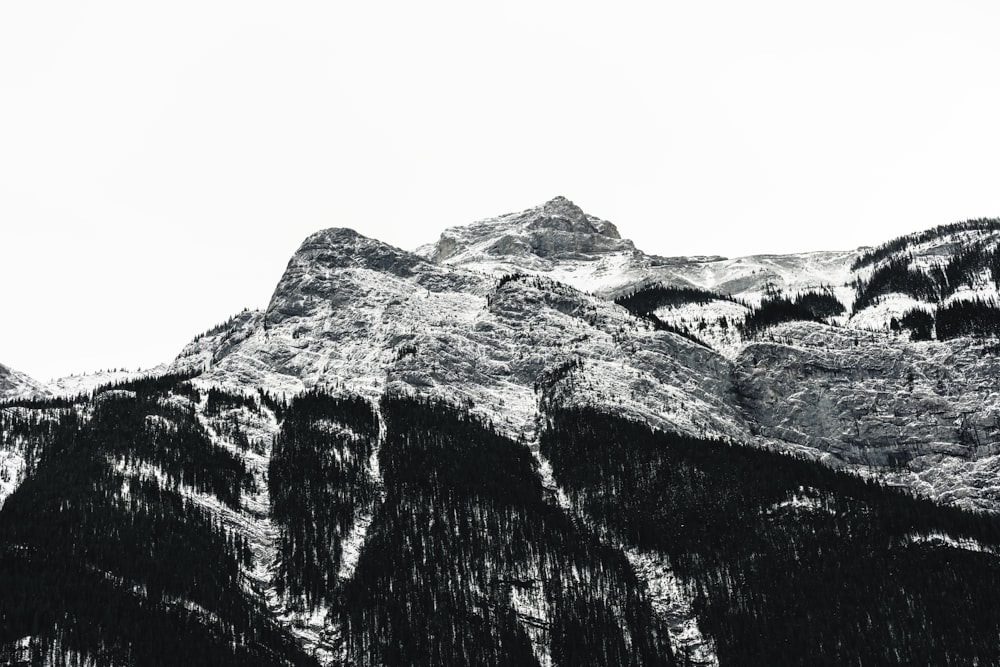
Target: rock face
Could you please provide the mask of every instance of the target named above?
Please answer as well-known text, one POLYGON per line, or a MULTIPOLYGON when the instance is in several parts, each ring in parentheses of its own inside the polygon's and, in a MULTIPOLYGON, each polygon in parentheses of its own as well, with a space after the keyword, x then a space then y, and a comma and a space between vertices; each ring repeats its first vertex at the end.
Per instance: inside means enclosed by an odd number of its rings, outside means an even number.
POLYGON ((6 400, 20 398, 49 396, 49 391, 40 383, 25 374, 0 364, 0 400, 6 400))
POLYGON ((986 344, 966 339, 938 342, 911 342, 893 334, 855 331, 809 323, 793 323, 774 328, 771 341, 747 344, 734 363, 736 389, 757 434, 783 448, 811 452, 832 463, 872 469, 935 498, 979 509, 1000 510, 994 473, 1000 466, 1000 359, 986 344))
POLYGON ((776 329, 773 335, 794 341, 794 345, 761 342, 746 346, 736 362, 737 388, 763 434, 835 453, 850 461, 886 465, 900 456, 908 457, 922 453, 939 453, 972 456, 997 435, 997 409, 987 401, 1000 387, 1000 364, 994 356, 982 357, 968 344, 898 342, 884 334, 865 336, 846 330, 829 330, 819 324, 788 324, 776 329))
POLYGON ((444 232, 437 243, 420 248, 417 253, 436 263, 460 264, 481 259, 486 260, 508 257, 533 258, 530 261, 568 259, 592 259, 594 254, 635 251, 632 241, 623 240, 613 224, 585 213, 571 201, 560 196, 534 208, 480 221, 466 227, 453 228, 444 232))
MULTIPOLYGON (((468 403, 512 435, 531 438, 546 405, 598 405, 666 429, 789 450, 885 477, 938 498, 975 507, 998 509, 991 470, 1000 467, 1000 365, 993 345, 968 339, 918 342, 888 330, 888 298, 852 314, 853 281, 866 279, 880 264, 913 250, 905 244, 862 268, 852 269, 866 250, 738 258, 665 258, 643 254, 610 223, 590 215, 560 196, 540 206, 446 231, 439 241, 410 253, 340 227, 310 235, 292 258, 265 312, 247 312, 191 343, 172 365, 174 370, 202 370, 205 381, 241 387, 260 386, 289 393, 315 386, 336 386, 374 398, 388 389, 468 403), (767 293, 793 294, 818 288, 836 295, 848 310, 834 324, 787 323, 745 339, 736 326, 767 293), (666 306, 655 313, 661 321, 692 330, 715 349, 649 326, 606 298, 654 283, 708 289, 737 298, 666 306)), ((920 240, 915 262, 944 261, 990 234, 963 232, 920 240)))
POLYGON ((614 304, 540 276, 501 280, 468 270, 437 265, 412 254, 339 228, 312 235, 293 257, 264 314, 245 313, 226 331, 214 332, 190 344, 174 363, 174 370, 205 369, 204 379, 232 385, 264 386, 291 392, 318 385, 336 385, 375 398, 388 388, 467 402, 515 435, 532 433, 541 397, 560 395, 565 402, 582 401, 626 408, 635 416, 666 427, 739 439, 750 437, 731 392, 730 365, 718 354, 677 335, 656 331, 614 304))

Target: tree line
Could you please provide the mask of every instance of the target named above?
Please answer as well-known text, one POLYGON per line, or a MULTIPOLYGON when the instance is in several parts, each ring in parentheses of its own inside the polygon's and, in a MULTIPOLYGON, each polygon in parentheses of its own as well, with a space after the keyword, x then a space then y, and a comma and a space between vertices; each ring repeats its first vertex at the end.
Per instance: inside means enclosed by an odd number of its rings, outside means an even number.
POLYGON ((992 218, 979 218, 939 226, 925 231, 898 237, 863 253, 852 263, 851 270, 856 271, 877 262, 901 251, 911 246, 918 245, 946 235, 960 232, 981 231, 987 232, 1000 230, 1000 219, 992 218))
POLYGON ((974 541, 988 548, 1000 548, 1000 518, 940 505, 822 465, 758 449, 652 430, 648 426, 590 409, 556 410, 547 416, 541 450, 551 460, 557 481, 591 520, 634 547, 657 552, 667 558, 692 598, 701 631, 715 640, 721 665, 912 664, 1000 664, 1000 611, 991 593, 1000 582, 1000 563, 995 555, 919 538, 937 534, 974 541))
POLYGON ((79 658, 104 665, 315 665, 276 623, 262 603, 246 589, 243 568, 250 566, 252 556, 245 536, 222 525, 217 515, 179 490, 179 484, 191 487, 232 507, 239 507, 241 494, 252 482, 240 458, 212 444, 190 410, 162 398, 191 391, 176 377, 138 380, 127 384, 134 393, 104 393, 62 411, 57 421, 40 421, 35 435, 40 441, 37 466, 0 509, 0 663, 25 659, 31 664, 67 664, 79 658), (130 463, 154 465, 160 474, 142 474, 130 463))
POLYGON ((795 321, 810 321, 826 323, 830 318, 845 313, 845 308, 833 294, 827 291, 817 292, 812 291, 797 294, 794 298, 789 298, 776 293, 764 297, 759 307, 750 309, 743 322, 736 324, 743 338, 752 338, 764 330, 784 322, 795 321))
POLYGON ((340 593, 338 578, 342 556, 342 543, 361 511, 371 511, 378 492, 368 463, 378 437, 378 423, 374 407, 363 399, 356 397, 333 397, 316 389, 295 397, 282 412, 282 425, 272 447, 268 478, 273 518, 280 529, 277 581, 279 593, 312 609, 321 604, 336 605, 340 593))
POLYGON ((593 534, 572 522, 549 498, 539 482, 534 458, 524 444, 508 439, 458 407, 399 396, 386 396, 380 404, 387 431, 379 454, 386 495, 377 511, 353 578, 345 587, 341 613, 348 640, 348 658, 358 665, 538 665, 528 629, 536 628, 555 665, 674 665, 666 630, 655 617, 641 587, 622 553, 603 544, 593 534), (527 617, 511 601, 516 594, 535 594, 542 618, 527 617))

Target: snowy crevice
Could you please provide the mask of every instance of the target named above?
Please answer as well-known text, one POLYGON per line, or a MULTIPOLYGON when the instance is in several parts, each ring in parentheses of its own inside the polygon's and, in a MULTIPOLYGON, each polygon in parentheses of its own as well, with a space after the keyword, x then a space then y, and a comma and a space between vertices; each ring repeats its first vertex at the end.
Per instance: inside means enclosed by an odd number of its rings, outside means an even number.
POLYGON ((263 601, 274 618, 281 625, 324 665, 332 664, 337 656, 337 639, 330 634, 330 610, 323 604, 309 610, 293 604, 279 592, 277 577, 279 560, 280 530, 271 517, 271 504, 268 480, 268 470, 273 441, 279 430, 279 423, 273 412, 261 405, 257 416, 245 409, 228 410, 217 416, 206 416, 207 393, 203 392, 202 399, 196 406, 196 416, 214 444, 225 448, 242 457, 255 482, 253 492, 243 492, 240 516, 244 521, 240 529, 248 541, 253 556, 251 568, 245 572, 248 591, 263 601), (263 445, 256 451, 238 449, 222 432, 222 424, 229 424, 232 416, 247 435, 263 445))
POLYGON ((380 410, 376 406, 376 413, 378 421, 378 437, 369 457, 368 466, 369 476, 377 490, 377 497, 372 507, 362 508, 358 513, 353 524, 341 544, 342 548, 340 568, 338 574, 338 580, 342 582, 349 581, 353 576, 366 540, 369 528, 374 518, 375 513, 384 500, 385 490, 380 465, 380 454, 382 445, 386 436, 386 426, 380 410))
MULTIPOLYGON (((260 405, 257 412, 242 408, 226 410, 217 415, 205 415, 209 382, 199 381, 203 399, 195 405, 196 418, 214 444, 227 449, 243 459, 254 480, 254 490, 243 493, 241 510, 237 512, 216 503, 212 509, 221 512, 227 525, 235 525, 237 517, 242 520, 238 528, 248 540, 253 556, 252 566, 246 573, 248 590, 264 602, 274 619, 282 626, 322 665, 338 664, 344 660, 345 643, 337 614, 327 605, 319 603, 311 607, 280 593, 278 578, 281 530, 271 517, 271 502, 268 480, 268 470, 273 442, 280 428, 277 418, 266 406, 260 405), (232 442, 230 430, 234 421, 251 442, 258 443, 258 447, 242 449, 232 442)), ((379 493, 372 506, 360 508, 351 527, 340 543, 342 550, 338 579, 343 584, 350 580, 359 561, 371 523, 384 495, 379 459, 381 444, 385 435, 385 425, 379 412, 379 434, 368 460, 369 474, 379 493)), ((357 437, 353 431, 333 422, 323 421, 317 426, 333 435, 357 437)), ((199 504, 209 503, 207 498, 195 498, 199 504)))
POLYGON ((23 480, 27 467, 27 463, 23 455, 15 449, 0 449, 0 508, 2 508, 7 499, 17 488, 23 480))
POLYGON ((980 553, 986 553, 1000 556, 1000 549, 982 543, 974 538, 958 538, 939 532, 931 532, 929 533, 911 533, 902 540, 904 544, 925 544, 950 547, 951 548, 980 553))
POLYGON ((653 610, 667 627, 675 655, 684 656, 694 665, 705 667, 719 667, 714 640, 701 633, 693 606, 693 594, 685 587, 665 556, 652 552, 643 552, 614 539, 609 532, 593 525, 581 510, 577 508, 567 493, 563 490, 555 479, 551 462, 541 454, 538 446, 533 446, 532 450, 538 463, 538 472, 542 485, 561 509, 581 524, 598 531, 601 538, 625 554, 638 578, 645 584, 653 610))
POLYGON ((644 552, 637 549, 619 545, 631 564, 637 576, 645 583, 654 612, 666 623, 675 655, 686 658, 690 664, 706 667, 718 667, 719 663, 714 640, 704 635, 700 630, 693 607, 693 594, 684 585, 671 566, 667 557, 653 552, 644 552))

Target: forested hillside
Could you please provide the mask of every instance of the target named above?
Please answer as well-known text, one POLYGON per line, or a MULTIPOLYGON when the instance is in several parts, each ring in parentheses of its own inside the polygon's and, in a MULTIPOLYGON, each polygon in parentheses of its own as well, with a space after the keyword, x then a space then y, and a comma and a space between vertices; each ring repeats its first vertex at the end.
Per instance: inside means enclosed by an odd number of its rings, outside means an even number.
POLYGON ((355 575, 345 591, 343 612, 350 643, 349 654, 363 665, 532 665, 548 653, 556 665, 673 665, 667 633, 653 613, 640 585, 623 554, 602 544, 587 529, 577 526, 544 496, 529 449, 523 444, 505 438, 455 407, 389 395, 381 403, 388 433, 380 454, 387 495, 375 518, 355 575))
POLYGON ((31 441, 35 459, 32 472, 0 509, 0 662, 11 664, 18 658, 38 664, 163 665, 240 665, 313 664, 244 586, 242 570, 252 559, 244 536, 225 528, 197 497, 236 507, 251 481, 240 458, 212 443, 195 419, 192 404, 183 398, 196 391, 177 376, 131 383, 61 408, 56 422, 6 418, 5 426, 31 441))
POLYGON ((621 547, 664 557, 690 598, 700 631, 712 641, 721 665, 908 664, 994 664, 1000 660, 1000 613, 990 594, 1000 583, 1000 519, 936 504, 821 465, 762 450, 663 432, 591 409, 550 409, 542 426, 541 449, 575 512, 568 512, 542 484, 537 461, 526 444, 505 437, 461 406, 390 394, 376 406, 356 397, 311 391, 286 403, 271 396, 199 391, 183 377, 172 376, 109 387, 92 398, 25 402, 2 411, 4 434, 30 443, 30 474, 0 510, 0 651, 5 660, 130 665, 191 664, 313 664, 245 579, 256 558, 246 535, 221 522, 216 507, 240 508, 242 494, 258 490, 239 450, 215 444, 195 414, 272 408, 282 418, 270 455, 271 517, 279 530, 274 584, 282 597, 305 608, 328 608, 339 631, 343 660, 353 665, 685 665, 640 578, 621 547), (343 546, 362 515, 371 516, 357 559, 345 570, 343 546))
POLYGON ((1000 612, 992 598, 1000 579, 1000 564, 994 551, 1000 546, 1000 518, 969 513, 914 498, 902 492, 809 462, 760 450, 652 431, 648 427, 600 412, 577 410, 554 412, 547 421, 541 451, 551 458, 557 480, 591 520, 628 545, 666 555, 692 596, 702 631, 715 640, 721 665, 859 665, 890 664, 979 665, 1000 663, 1000 612))

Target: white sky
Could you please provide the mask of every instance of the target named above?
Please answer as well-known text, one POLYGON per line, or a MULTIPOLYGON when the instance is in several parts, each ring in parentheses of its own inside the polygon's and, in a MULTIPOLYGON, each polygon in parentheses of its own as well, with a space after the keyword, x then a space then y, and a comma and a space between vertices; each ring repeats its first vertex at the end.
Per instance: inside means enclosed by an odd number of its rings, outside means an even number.
POLYGON ((347 226, 407 249, 435 239, 445 227, 532 206, 560 194, 613 223, 644 250, 660 254, 742 254, 849 248, 962 218, 1000 215, 1000 4, 993 2, 673 2, 626 3, 460 2, 113 2, 5 0, 0 6, 0 282, 3 286, 0 361, 44 380, 74 372, 114 367, 146 367, 172 358, 192 336, 245 307, 264 307, 290 255, 306 235, 322 227, 347 226))

